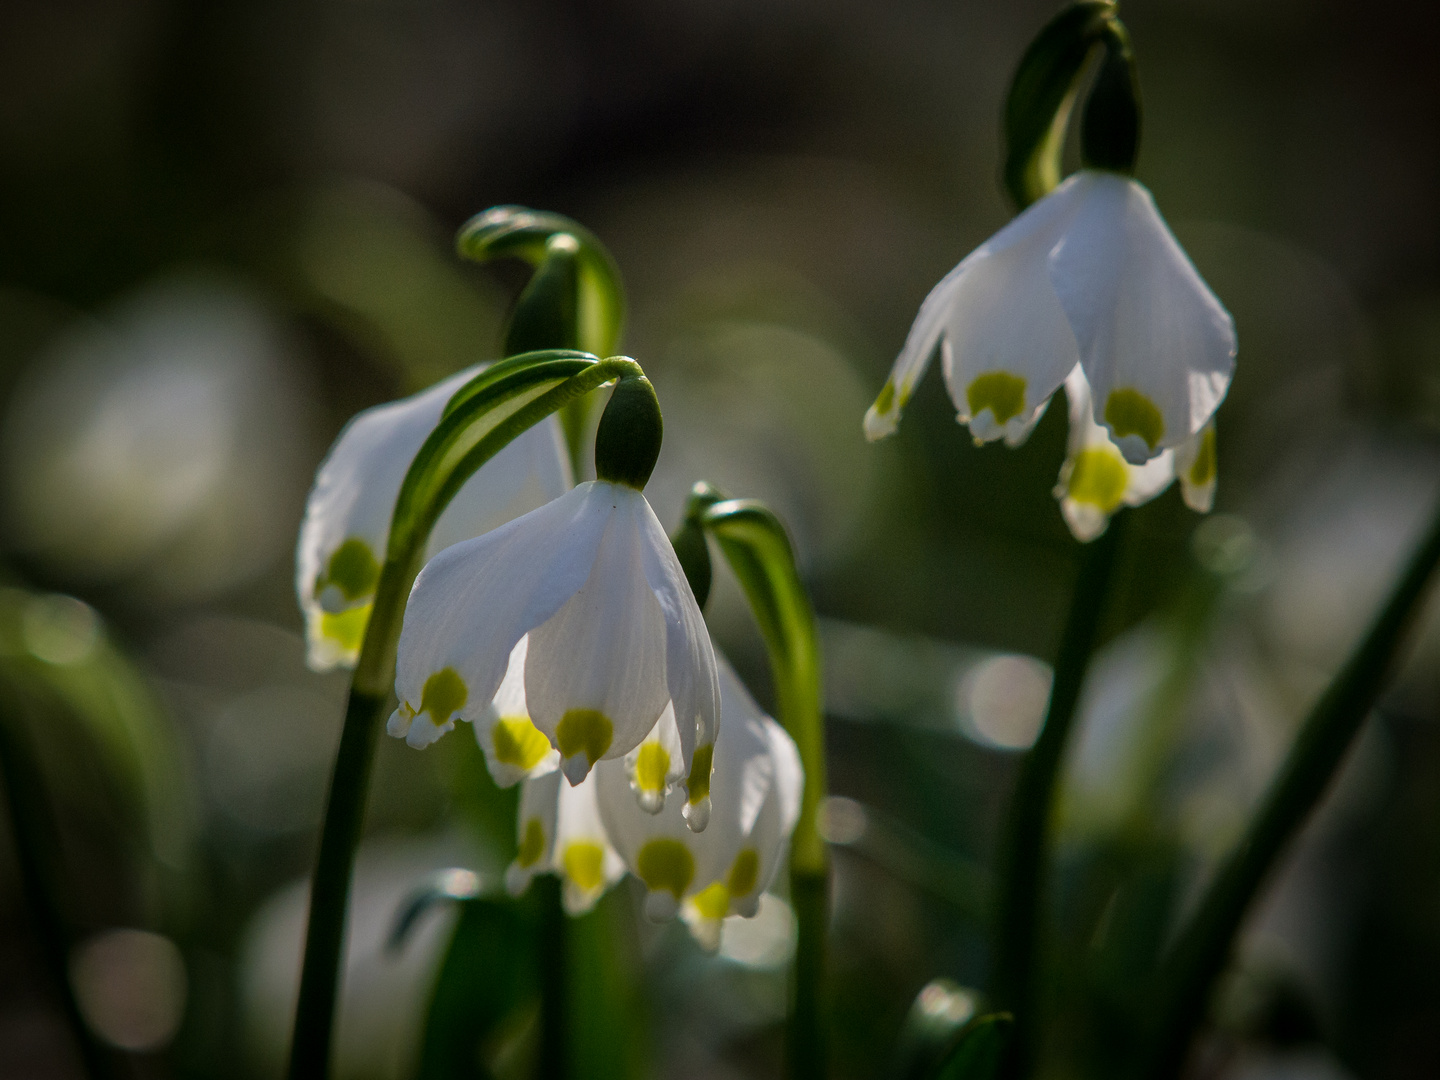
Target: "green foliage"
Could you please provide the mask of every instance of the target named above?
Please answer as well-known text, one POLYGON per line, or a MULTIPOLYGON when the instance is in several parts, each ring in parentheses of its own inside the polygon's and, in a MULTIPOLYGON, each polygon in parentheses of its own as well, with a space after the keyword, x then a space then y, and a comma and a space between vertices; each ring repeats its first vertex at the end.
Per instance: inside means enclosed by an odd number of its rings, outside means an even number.
POLYGON ((991 1013, 976 1018, 961 1033, 952 1051, 947 1055, 934 1075, 935 1080, 992 1080, 999 1075, 1015 1021, 1009 1013, 991 1013))
POLYGON ((189 858, 196 816, 190 780, 179 752, 175 731, 132 662, 110 640, 98 617, 87 605, 71 597, 0 588, 0 687, 10 700, 9 722, 25 724, 42 715, 60 728, 32 732, 50 770, 49 785, 84 783, 73 770, 75 738, 87 745, 102 763, 104 776, 128 809, 136 813, 136 826, 151 857, 172 871, 183 870, 189 858), (43 754, 58 741, 67 752, 43 754))
MULTIPOLYGON (((601 356, 610 356, 618 345, 625 315, 625 301, 619 271, 607 250, 589 230, 563 215, 515 206, 499 206, 480 213, 464 225, 457 236, 457 250, 463 257, 479 262, 506 257, 521 258, 540 271, 556 252, 573 254, 573 271, 577 284, 575 326, 575 346, 601 356)), ((540 296, 547 293, 557 282, 547 270, 532 285, 540 296)), ((528 337, 531 330, 528 314, 510 333, 528 337)), ((535 339, 530 346, 557 347, 557 341, 535 339)))
POLYGON ((464 902, 435 984, 427 1014, 417 1077, 421 1080, 485 1080, 527 1075, 525 1066, 534 1060, 538 1010, 536 919, 523 905, 504 897, 479 897, 464 902))
POLYGON ((1002 122, 1006 150, 1002 184, 1021 210, 1051 191, 1060 181, 1064 138, 1086 63, 1094 47, 1103 46, 1105 55, 1082 117, 1082 159, 1087 166, 1132 173, 1139 146, 1140 111, 1138 82, 1128 34, 1116 14, 1116 5, 1108 0, 1078 0, 1066 7, 1042 29, 1023 55, 1012 80, 1002 122))

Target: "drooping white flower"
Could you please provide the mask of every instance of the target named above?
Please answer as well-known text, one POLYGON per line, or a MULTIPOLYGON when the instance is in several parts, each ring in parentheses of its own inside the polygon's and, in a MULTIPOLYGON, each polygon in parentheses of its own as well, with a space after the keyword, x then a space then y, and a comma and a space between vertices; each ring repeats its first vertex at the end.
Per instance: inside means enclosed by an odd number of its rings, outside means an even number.
MULTIPOLYGON (((559 756, 545 735, 536 728, 530 718, 525 696, 524 675, 529 635, 521 638, 511 652, 505 674, 488 708, 480 711, 472 726, 477 743, 483 752, 492 778, 501 789, 559 768, 559 756)), ((406 710, 398 709, 391 715, 387 728, 390 735, 405 738, 409 745, 418 749, 426 747, 454 728, 455 720, 470 718, 453 710, 437 724, 434 714, 444 713, 443 703, 437 704, 436 693, 461 694, 460 686, 443 679, 429 689, 432 708, 409 715, 406 710)))
POLYGON ((1136 181, 1116 173, 1087 169, 1076 173, 1014 219, 958 265, 927 297, 887 382, 865 418, 866 435, 873 440, 891 433, 938 343, 946 382, 959 419, 979 442, 1002 437, 1015 446, 1029 434, 1051 395, 1079 363, 1094 393, 1093 415, 1129 463, 1141 464, 1188 443, 1204 429, 1227 390, 1234 367, 1236 340, 1232 319, 1195 270, 1158 213, 1150 193, 1136 181))
POLYGON ((523 893, 536 873, 554 872, 563 878, 563 904, 569 914, 578 915, 592 907, 602 894, 626 872, 624 864, 610 843, 598 809, 596 776, 592 774, 576 786, 564 783, 558 770, 524 781, 517 819, 517 856, 505 873, 507 890, 517 896, 523 893))
MULTIPOLYGON (((417 721, 443 728, 457 718, 484 723, 514 657, 523 655, 523 691, 529 718, 559 752, 563 772, 576 785, 598 760, 624 758, 650 734, 666 709, 673 709, 682 775, 709 756, 717 734, 719 711, 714 655, 703 619, 666 534, 640 491, 621 483, 591 481, 492 532, 441 551, 421 570, 407 603, 398 649, 396 691, 400 703, 388 726, 392 734, 407 734, 417 721)), ((703 805, 690 824, 703 829, 703 805)), ((693 789, 689 795, 702 805, 705 795, 693 789)))
MULTIPOLYGON (((307 502, 297 548, 296 590, 305 619, 309 665, 318 671, 355 665, 385 553, 394 503, 413 457, 439 421, 451 396, 483 368, 476 366, 459 373, 414 396, 363 411, 348 422, 321 465, 307 502)), ((558 423, 551 419, 526 431, 475 473, 459 491, 436 523, 427 547, 427 555, 490 530, 563 494, 571 486, 570 472, 558 423)))
POLYGON ((632 773, 621 760, 601 762, 594 773, 600 812, 611 843, 647 889, 645 911, 659 921, 681 913, 701 943, 712 949, 718 944, 721 919, 730 914, 754 915, 762 894, 772 883, 797 820, 804 779, 798 750, 780 725, 763 714, 723 658, 718 658, 723 719, 716 744, 709 827, 699 836, 689 831, 680 798, 668 797, 659 813, 649 814, 632 797, 632 773))
POLYGON ((1122 506, 1139 506, 1163 492, 1179 473, 1184 500, 1191 508, 1205 513, 1212 505, 1215 481, 1215 434, 1211 423, 1176 450, 1167 449, 1140 466, 1128 463, 1106 429, 1093 419, 1090 387, 1079 364, 1065 380, 1070 422, 1068 450, 1054 494, 1060 501, 1062 515, 1076 538, 1084 543, 1104 533, 1111 515, 1122 506))

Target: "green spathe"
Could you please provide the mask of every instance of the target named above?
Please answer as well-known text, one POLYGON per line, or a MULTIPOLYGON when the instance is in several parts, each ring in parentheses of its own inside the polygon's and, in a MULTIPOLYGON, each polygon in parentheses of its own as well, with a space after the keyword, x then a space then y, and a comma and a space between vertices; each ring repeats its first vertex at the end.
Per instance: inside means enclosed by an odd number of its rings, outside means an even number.
POLYGON ((618 382, 601 418, 595 441, 596 474, 599 479, 643 490, 658 459, 663 436, 663 420, 653 387, 645 376, 623 376, 618 382))

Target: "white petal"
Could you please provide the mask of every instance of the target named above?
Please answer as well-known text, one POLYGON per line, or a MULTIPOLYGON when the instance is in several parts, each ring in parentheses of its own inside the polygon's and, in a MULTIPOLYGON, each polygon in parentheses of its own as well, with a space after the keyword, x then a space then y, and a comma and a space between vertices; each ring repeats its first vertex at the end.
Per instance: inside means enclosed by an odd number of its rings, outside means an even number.
POLYGON ((592 778, 577 785, 559 784, 558 797, 559 814, 552 863, 554 870, 564 881, 563 900, 567 913, 576 915, 588 910, 610 886, 624 874, 624 863, 611 845, 600 816, 596 802, 597 787, 592 778))
POLYGON ((1091 393, 1082 368, 1078 364, 1065 381, 1070 417, 1068 452, 1054 494, 1060 500, 1062 516, 1078 541, 1087 542, 1101 535, 1107 527, 1110 516, 1123 505, 1136 506, 1148 501, 1167 488, 1175 476, 1174 453, 1168 449, 1141 465, 1132 465, 1127 462, 1105 428, 1095 422, 1091 405, 1091 393))
POLYGON ((969 424, 972 436, 982 442, 1004 437, 1011 446, 1025 441, 1051 396, 1080 358, 1075 339, 1050 282, 1047 258, 1064 233, 1076 209, 1075 187, 1069 180, 1045 198, 1032 205, 966 260, 967 272, 956 281, 944 323, 943 367, 946 383, 960 422, 969 424))
POLYGON ((535 728, 529 716, 524 689, 524 672, 528 643, 527 635, 522 637, 511 652, 506 671, 489 709, 473 725, 476 740, 485 755, 488 770, 497 785, 503 789, 523 780, 557 770, 560 757, 544 735, 535 728))
POLYGON ((648 813, 658 813, 663 807, 670 790, 686 777, 687 771, 675 722, 673 705, 668 703, 655 726, 645 739, 624 758, 625 768, 639 806, 648 813))
MULTIPOLYGON (((383 561, 395 499, 413 457, 438 422, 450 397, 483 367, 471 367, 412 397, 365 410, 347 424, 320 466, 307 503, 297 546, 296 590, 306 623, 309 664, 318 671, 355 664, 377 575, 383 561), (331 562, 348 542, 337 563, 331 562)), ((430 551, 473 537, 562 494, 569 484, 568 465, 559 444, 559 424, 552 419, 525 433, 473 476, 439 520, 430 551)))
POLYGON ((456 717, 471 720, 483 719, 507 669, 511 654, 520 637, 560 609, 587 579, 611 511, 609 495, 589 483, 536 510, 481 537, 452 546, 434 557, 422 570, 407 602, 397 656, 396 693, 402 715, 411 718, 426 712, 437 727, 456 717))
MULTIPOLYGON (((666 684, 673 704, 684 770, 689 771, 696 746, 713 746, 718 733, 721 697, 717 678, 715 654, 704 619, 666 533, 643 495, 632 507, 643 549, 645 577, 664 615, 666 640, 666 684)), ((699 831, 705 827, 699 820, 705 811, 700 807, 691 824, 699 831)))
POLYGON ((427 546, 427 557, 459 542, 479 536, 564 494, 572 486, 569 464, 559 423, 553 417, 526 430, 469 478, 437 521, 427 546))
POLYGON ((1187 506, 1198 512, 1208 513, 1213 507, 1218 471, 1215 427, 1212 419, 1206 426, 1175 450, 1175 466, 1180 479, 1182 495, 1187 506))
POLYGON ((560 791, 560 776, 557 771, 524 781, 517 813, 517 856, 505 873, 506 886, 511 895, 519 895, 527 889, 533 876, 551 868, 557 832, 557 821, 560 791))
POLYGON ((531 632, 525 682, 531 718, 561 752, 562 767, 572 784, 582 780, 596 760, 626 756, 651 731, 670 698, 666 680, 666 618, 646 579, 644 542, 637 527, 636 502, 643 503, 643 494, 622 485, 593 481, 589 491, 610 510, 589 576, 563 607, 531 632))
POLYGON ((601 813, 609 836, 628 866, 648 889, 646 912, 653 917, 671 917, 684 903, 688 922, 718 919, 731 912, 753 910, 755 898, 773 879, 798 813, 801 778, 798 755, 788 737, 773 721, 762 715, 740 683, 720 659, 720 679, 723 717, 715 750, 711 823, 703 835, 690 832, 679 800, 669 798, 660 814, 645 814, 636 804, 622 762, 601 762, 594 771, 601 813))
POLYGON ((1023 212, 962 261, 927 295, 882 393, 865 417, 865 433, 872 441, 894 432, 903 408, 940 342, 946 382, 960 422, 969 424, 972 435, 981 442, 1003 437, 1011 446, 1023 442, 1039 418, 1045 404, 1078 358, 1074 338, 1049 284, 1045 261, 1074 212, 1072 184, 1068 181, 1023 212))
POLYGON ((1095 418, 1109 427, 1127 460, 1137 464, 1187 440, 1207 422, 1226 392, 1233 372, 1237 341, 1232 318, 1202 280, 1160 216, 1147 189, 1131 179, 1105 172, 1085 171, 1073 178, 1081 197, 1075 217, 1049 260, 1051 281, 1077 339, 1082 363, 1096 395, 1095 418))
POLYGON ((868 440, 875 441, 890 435, 897 429, 901 413, 919 380, 924 374, 937 347, 957 282, 966 269, 968 260, 963 260, 944 277, 928 294, 908 334, 904 345, 880 394, 867 412, 864 421, 864 431, 868 440))

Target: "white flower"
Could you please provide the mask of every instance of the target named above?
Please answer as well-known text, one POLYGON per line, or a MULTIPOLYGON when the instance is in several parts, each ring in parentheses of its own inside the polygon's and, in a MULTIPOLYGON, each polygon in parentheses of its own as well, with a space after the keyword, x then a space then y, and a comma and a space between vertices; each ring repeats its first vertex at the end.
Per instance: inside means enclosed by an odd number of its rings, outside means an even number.
MULTIPOLYGON (((716 737, 719 709, 714 656, 704 622, 666 534, 640 491, 622 484, 594 480, 493 531, 441 551, 421 570, 408 600, 398 647, 396 691, 400 704, 389 724, 390 733, 404 736, 417 721, 445 730, 456 718, 485 722, 514 656, 523 668, 524 704, 533 723, 559 751, 563 772, 576 785, 598 760, 624 758, 650 734, 667 708, 673 709, 682 774, 708 758, 716 737)), ((691 824, 703 829, 703 814, 691 824)))
MULTIPOLYGON (((355 665, 385 553, 394 503, 414 455, 438 423, 451 396, 483 368, 474 366, 410 398, 368 409, 348 422, 320 467, 308 500, 297 546, 296 588, 305 619, 309 663, 316 671, 355 665)), ((438 520, 429 541, 427 555, 487 531, 564 493, 572 482, 558 424, 553 418, 526 431, 474 474, 461 489, 438 520)))
MULTIPOLYGON (((498 787, 507 788, 524 779, 537 777, 559 768, 559 755, 530 719, 525 696, 524 677, 528 643, 528 634, 512 648, 505 674, 488 708, 481 711, 472 726, 477 743, 485 755, 488 770, 498 787)), ((442 680, 429 689, 432 708, 412 714, 399 708, 391 715, 387 729, 391 735, 405 738, 409 745, 418 749, 426 747, 454 728, 456 719, 470 719, 453 710, 437 725, 432 714, 445 712, 436 702, 436 693, 444 693, 448 680, 442 680)), ((463 693, 458 685, 450 684, 447 691, 452 694, 463 693)))
POLYGON ((559 874, 564 882, 563 901, 567 913, 577 916, 590 908, 608 888, 624 874, 625 866, 609 842, 597 805, 597 783, 594 774, 575 786, 561 782, 561 772, 553 771, 524 782, 517 819, 517 856, 505 873, 507 890, 517 896, 524 892, 535 874, 549 871, 559 874))
POLYGON ((718 658, 723 719, 715 750, 710 826, 702 834, 691 833, 679 799, 668 798, 658 814, 647 814, 631 795, 632 775, 621 761, 602 762, 594 772, 600 812, 611 843, 647 889, 645 911, 659 921, 681 913, 699 941, 713 950, 718 943, 721 919, 730 914, 753 915, 782 862, 786 845, 797 821, 804 778, 798 751, 781 726, 763 714, 723 658, 718 658))
POLYGON ((1110 517, 1121 505, 1139 506, 1166 490, 1179 471, 1183 498, 1191 508, 1204 513, 1211 508, 1215 482, 1215 439, 1213 425, 1208 424, 1177 450, 1167 449, 1141 465, 1128 464, 1105 428, 1094 422, 1090 389, 1082 368, 1078 364, 1065 381, 1070 421, 1068 453, 1053 494, 1060 500, 1062 515, 1076 538, 1084 543, 1104 533, 1110 517))
POLYGON ((939 342, 945 380, 959 417, 979 442, 1000 438, 1015 446, 1027 437, 1051 396, 1078 363, 1095 394, 1093 420, 1104 427, 1127 461, 1138 465, 1185 445, 1204 429, 1229 386, 1237 347, 1232 319, 1199 276, 1158 213, 1148 190, 1130 178, 1100 170, 1081 170, 1015 218, 950 272, 927 297, 887 382, 865 419, 866 435, 873 440, 894 432, 901 412, 939 342))

